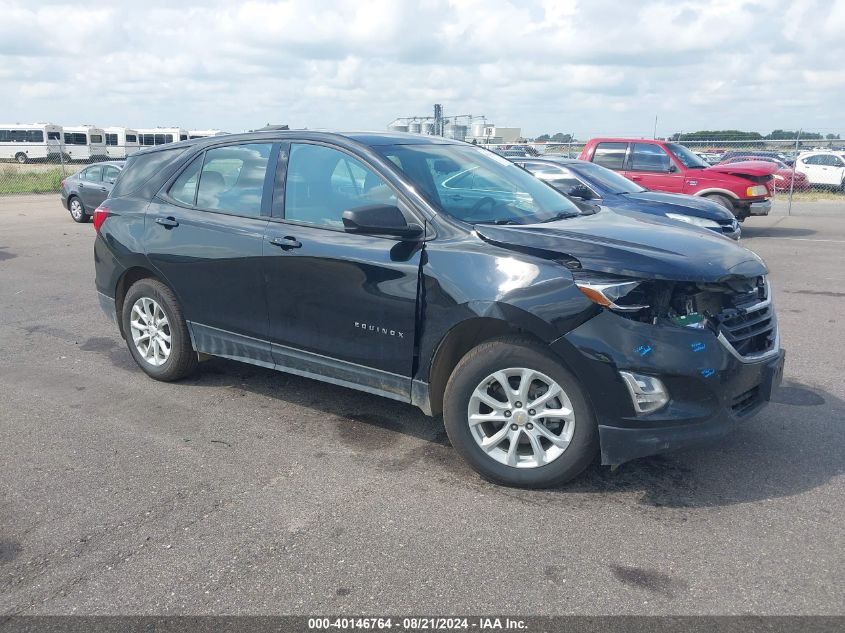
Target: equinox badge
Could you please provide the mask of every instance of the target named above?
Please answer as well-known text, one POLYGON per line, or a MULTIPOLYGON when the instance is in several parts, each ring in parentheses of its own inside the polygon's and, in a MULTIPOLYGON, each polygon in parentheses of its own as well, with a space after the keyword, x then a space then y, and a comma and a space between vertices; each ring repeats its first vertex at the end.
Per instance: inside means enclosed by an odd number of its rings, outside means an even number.
POLYGON ((400 331, 383 327, 376 325, 359 322, 355 321, 355 328, 361 329, 369 332, 382 334, 383 335, 391 336, 402 339, 404 338, 404 333, 400 331))

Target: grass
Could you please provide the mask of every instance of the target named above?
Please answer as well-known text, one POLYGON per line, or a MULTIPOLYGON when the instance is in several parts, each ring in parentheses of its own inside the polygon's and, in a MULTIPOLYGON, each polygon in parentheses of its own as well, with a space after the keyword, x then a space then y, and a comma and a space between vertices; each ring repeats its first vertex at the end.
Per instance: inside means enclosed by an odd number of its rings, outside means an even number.
MULTIPOLYGON (((793 194, 793 202, 817 202, 821 201, 840 202, 845 203, 845 195, 837 191, 833 191, 828 189, 813 189, 805 191, 795 191, 793 194)), ((784 192, 778 192, 776 196, 773 200, 787 201, 789 198, 789 191, 784 192)))
POLYGON ((65 176, 61 168, 33 171, 21 171, 6 166, 0 172, 0 195, 34 193, 59 193, 61 181, 65 176))

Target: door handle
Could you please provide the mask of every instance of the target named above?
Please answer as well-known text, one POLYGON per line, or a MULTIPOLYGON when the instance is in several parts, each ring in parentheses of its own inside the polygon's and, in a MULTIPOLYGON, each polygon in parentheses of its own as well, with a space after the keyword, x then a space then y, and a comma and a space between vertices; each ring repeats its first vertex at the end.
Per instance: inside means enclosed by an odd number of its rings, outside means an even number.
POLYGON ((107 192, 107 188, 103 187, 101 187, 100 190, 102 192, 107 192))
POLYGON ((161 225, 168 229, 170 229, 178 226, 179 222, 175 218, 171 217, 164 218, 160 217, 155 220, 156 223, 161 225))
POLYGON ((284 250, 288 250, 302 247, 302 243, 292 236, 287 236, 283 237, 275 237, 270 240, 272 244, 281 248, 284 250))
POLYGON ((642 177, 638 176, 631 176, 631 180, 634 181, 638 181, 642 180, 642 177))
POLYGON ((83 183, 79 183, 78 185, 79 189, 83 189, 85 188, 83 183))

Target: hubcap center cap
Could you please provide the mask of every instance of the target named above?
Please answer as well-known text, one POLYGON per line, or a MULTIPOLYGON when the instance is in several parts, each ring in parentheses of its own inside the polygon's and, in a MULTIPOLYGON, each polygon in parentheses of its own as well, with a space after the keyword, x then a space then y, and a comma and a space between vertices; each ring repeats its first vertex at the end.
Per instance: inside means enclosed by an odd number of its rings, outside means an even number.
POLYGON ((521 426, 525 425, 529 421, 529 417, 527 413, 523 410, 518 410, 514 413, 513 418, 515 423, 521 426))

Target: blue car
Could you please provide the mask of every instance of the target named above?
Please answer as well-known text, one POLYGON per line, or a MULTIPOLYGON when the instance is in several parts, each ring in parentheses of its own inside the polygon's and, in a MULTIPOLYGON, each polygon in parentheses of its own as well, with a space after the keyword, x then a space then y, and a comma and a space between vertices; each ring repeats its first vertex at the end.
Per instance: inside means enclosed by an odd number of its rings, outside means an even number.
POLYGON ((734 215, 719 204, 700 197, 651 191, 642 187, 613 171, 593 163, 575 159, 551 157, 511 160, 562 192, 576 199, 604 205, 614 210, 631 211, 661 216, 712 230, 736 240, 741 237, 741 229, 734 215))

